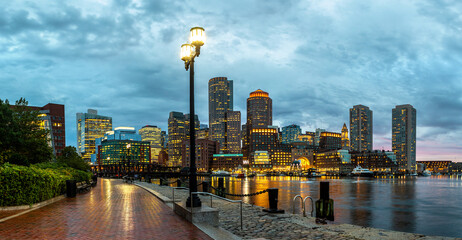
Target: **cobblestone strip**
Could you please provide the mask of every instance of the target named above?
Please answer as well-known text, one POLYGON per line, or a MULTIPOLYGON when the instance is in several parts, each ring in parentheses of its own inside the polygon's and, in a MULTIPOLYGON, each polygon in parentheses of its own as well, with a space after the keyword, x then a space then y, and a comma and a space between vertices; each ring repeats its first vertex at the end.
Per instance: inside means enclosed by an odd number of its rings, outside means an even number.
MULTIPOLYGON (((262 211, 263 207, 243 203, 243 230, 240 229, 239 212, 239 205, 226 202, 218 199, 213 199, 213 207, 219 209, 220 226, 234 234, 245 239, 288 239, 292 240, 297 239, 407 239, 411 240, 416 239, 422 240, 437 239, 453 239, 455 238, 425 236, 425 235, 362 227, 349 224, 334 224, 320 225, 315 223, 315 218, 311 217, 304 217, 300 214, 270 214, 262 211)), ((171 187, 145 183, 138 183, 161 194, 170 198, 172 197, 172 191, 171 187)), ((188 190, 175 190, 175 198, 187 199, 188 194, 188 190)), ((210 205, 210 197, 200 196, 202 203, 208 206, 210 205)))

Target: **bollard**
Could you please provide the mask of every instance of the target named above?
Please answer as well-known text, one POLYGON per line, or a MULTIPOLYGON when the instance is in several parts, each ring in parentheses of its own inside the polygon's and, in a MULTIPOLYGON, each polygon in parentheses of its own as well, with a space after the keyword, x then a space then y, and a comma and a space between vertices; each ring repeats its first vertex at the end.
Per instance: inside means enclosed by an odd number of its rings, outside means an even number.
POLYGON ((209 183, 205 181, 203 182, 202 183, 202 191, 204 192, 208 192, 209 190, 208 191, 209 187, 209 183))
POLYGON ((224 188, 224 179, 225 178, 222 177, 218 178, 218 188, 224 188))
MULTIPOLYGON (((329 198, 329 182, 320 182, 320 199, 316 201, 315 206, 316 204, 316 218, 318 219, 326 219, 332 221, 334 221, 334 202, 333 200, 329 198)), ((324 221, 320 220, 319 222, 323 222, 324 221)))
POLYGON ((160 181, 159 185, 162 186, 163 186, 163 179, 161 178, 160 177, 160 181))
POLYGON ((268 192, 269 208, 267 209, 263 209, 263 211, 270 213, 284 213, 284 210, 280 209, 277 208, 278 200, 278 188, 271 188, 267 190, 269 191, 268 192))
POLYGON ((77 191, 76 180, 66 180, 66 196, 69 197, 76 197, 77 191))
POLYGON ((216 193, 218 194, 217 195, 221 197, 226 197, 226 195, 224 193, 226 189, 224 187, 224 179, 225 178, 222 177, 218 178, 218 188, 216 188, 220 191, 216 193))
POLYGON ((181 187, 181 180, 179 179, 177 179, 176 184, 177 182, 177 187, 181 187))
POLYGON ((93 180, 92 187, 95 187, 97 185, 97 181, 98 177, 96 174, 92 176, 92 182, 93 180))

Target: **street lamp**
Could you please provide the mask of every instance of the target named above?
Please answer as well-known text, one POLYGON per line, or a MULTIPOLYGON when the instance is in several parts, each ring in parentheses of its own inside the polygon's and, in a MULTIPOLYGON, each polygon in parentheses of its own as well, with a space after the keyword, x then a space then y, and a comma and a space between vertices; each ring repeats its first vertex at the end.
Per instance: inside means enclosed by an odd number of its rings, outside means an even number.
POLYGON ((189 187, 190 197, 187 198, 186 205, 188 207, 201 207, 201 202, 199 198, 196 194, 191 195, 192 192, 197 192, 197 185, 195 157, 195 124, 194 93, 194 61, 196 56, 197 58, 200 54, 200 48, 204 45, 205 41, 205 30, 201 27, 194 27, 190 29, 190 39, 191 44, 183 44, 181 47, 181 58, 185 63, 185 67, 186 71, 190 70, 190 136, 190 166, 189 183, 189 187))

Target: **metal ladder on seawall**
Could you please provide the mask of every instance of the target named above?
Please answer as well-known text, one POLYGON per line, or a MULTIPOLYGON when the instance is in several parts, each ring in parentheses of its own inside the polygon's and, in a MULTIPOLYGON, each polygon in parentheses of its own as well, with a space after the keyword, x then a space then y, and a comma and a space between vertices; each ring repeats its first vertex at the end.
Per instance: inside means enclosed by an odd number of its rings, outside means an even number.
POLYGON ((312 197, 308 196, 304 198, 303 199, 301 195, 296 195, 293 199, 293 205, 292 203, 293 209, 293 214, 295 214, 295 200, 296 202, 297 198, 300 198, 302 206, 303 212, 303 216, 306 217, 306 200, 309 198, 311 201, 311 217, 313 217, 314 207, 314 203, 312 197))

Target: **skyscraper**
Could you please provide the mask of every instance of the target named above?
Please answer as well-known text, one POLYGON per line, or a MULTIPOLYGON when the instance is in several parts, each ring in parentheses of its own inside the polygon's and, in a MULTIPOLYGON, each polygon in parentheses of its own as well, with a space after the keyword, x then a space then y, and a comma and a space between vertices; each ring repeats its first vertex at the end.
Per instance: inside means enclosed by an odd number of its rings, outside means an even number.
POLYGON ((183 113, 179 112, 170 112, 168 122, 168 137, 169 135, 168 144, 168 158, 167 166, 177 166, 181 165, 181 158, 182 160, 181 154, 182 142, 186 139, 185 128, 185 117, 183 113))
POLYGON ((138 132, 141 137, 141 141, 146 141, 150 142, 151 150, 151 162, 157 162, 159 154, 163 147, 162 133, 161 129, 156 126, 148 125, 145 126, 138 130, 138 132))
POLYGON ((282 143, 291 143, 299 140, 298 138, 301 133, 301 129, 300 126, 293 124, 292 125, 286 126, 282 128, 282 143))
POLYGON ((396 156, 396 159, 401 170, 405 170, 412 171, 416 169, 416 110, 410 103, 405 105, 397 105, 392 111, 392 149, 396 156))
POLYGON ((233 111, 233 81, 229 80, 225 77, 216 77, 209 80, 208 86, 209 94, 209 136, 211 140, 218 141, 220 145, 220 150, 226 150, 225 135, 226 128, 225 123, 225 116, 227 111, 233 111))
POLYGON ((345 122, 342 128, 341 135, 341 141, 342 149, 349 150, 350 146, 350 143, 348 135, 348 129, 347 127, 345 122))
POLYGON ((272 125, 272 99, 270 98, 268 93, 258 89, 257 91, 251 92, 247 101, 247 121, 245 125, 243 125, 244 135, 245 139, 243 139, 243 146, 242 151, 244 160, 250 159, 252 152, 259 149, 252 149, 251 146, 253 144, 251 135, 252 129, 260 129, 267 128, 272 125))
POLYGON ((350 108, 350 146, 351 150, 356 151, 372 151, 373 145, 373 112, 366 106, 360 105, 356 105, 352 107, 354 108, 350 108))
POLYGON ((103 137, 105 133, 112 130, 112 117, 102 116, 97 114, 97 110, 89 109, 87 113, 76 113, 77 133, 77 138, 78 152, 86 161, 90 161, 91 155, 95 153, 95 139, 103 137))
MULTIPOLYGON (((180 166, 182 159, 182 145, 184 140, 189 140, 189 114, 184 114, 180 112, 170 112, 168 122, 168 155, 169 159, 167 165, 170 166, 180 166)), ((195 128, 198 132, 200 125, 200 123, 197 115, 195 115, 195 128)))
POLYGON ((232 154, 237 154, 241 153, 241 115, 240 111, 227 111, 225 115, 225 136, 226 148, 226 152, 232 154))
POLYGON ((272 99, 270 98, 268 93, 259 89, 249 94, 247 101, 247 124, 246 122, 248 132, 254 128, 266 128, 272 124, 272 99))

